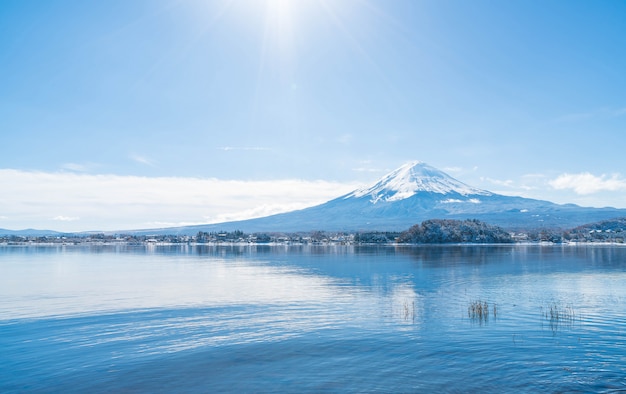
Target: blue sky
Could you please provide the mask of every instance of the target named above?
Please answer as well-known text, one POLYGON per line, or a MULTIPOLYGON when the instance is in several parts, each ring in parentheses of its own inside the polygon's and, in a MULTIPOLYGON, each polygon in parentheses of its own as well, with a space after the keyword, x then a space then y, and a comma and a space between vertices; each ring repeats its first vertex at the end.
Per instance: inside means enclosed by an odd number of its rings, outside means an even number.
POLYGON ((422 160, 473 186, 500 193, 594 206, 626 207, 626 12, 625 1, 514 1, 236 0, 174 1, 170 0, 44 1, 3 0, 0 4, 0 149, 0 228, 50 228, 68 231, 124 229, 209 222, 263 215, 319 203, 370 182, 410 160, 422 160))

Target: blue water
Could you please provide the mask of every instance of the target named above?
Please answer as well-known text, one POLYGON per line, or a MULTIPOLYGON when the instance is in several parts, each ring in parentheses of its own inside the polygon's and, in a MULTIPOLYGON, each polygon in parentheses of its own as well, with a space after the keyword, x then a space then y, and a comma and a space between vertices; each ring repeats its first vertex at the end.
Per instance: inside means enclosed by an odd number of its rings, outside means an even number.
POLYGON ((515 246, 360 247, 350 246, 95 246, 35 247, 0 246, 0 392, 471 392, 603 392, 626 391, 626 247, 612 246, 515 246), (488 314, 478 316, 469 312, 475 303, 487 304, 488 314))

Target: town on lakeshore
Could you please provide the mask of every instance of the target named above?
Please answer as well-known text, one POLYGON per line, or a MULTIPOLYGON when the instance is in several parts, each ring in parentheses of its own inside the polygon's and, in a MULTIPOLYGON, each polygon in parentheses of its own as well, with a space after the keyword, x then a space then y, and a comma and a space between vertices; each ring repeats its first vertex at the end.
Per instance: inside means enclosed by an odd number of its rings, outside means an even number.
POLYGON ((43 235, 0 235, 0 245, 122 245, 155 245, 178 244, 207 245, 242 244, 299 245, 374 245, 397 244, 494 244, 527 243, 557 244, 600 243, 623 244, 626 236, 626 217, 579 226, 570 230, 538 229, 510 231, 475 220, 427 220, 403 232, 386 231, 344 232, 317 231, 289 233, 281 232, 246 233, 239 231, 198 232, 194 235, 150 235, 91 233, 43 235))

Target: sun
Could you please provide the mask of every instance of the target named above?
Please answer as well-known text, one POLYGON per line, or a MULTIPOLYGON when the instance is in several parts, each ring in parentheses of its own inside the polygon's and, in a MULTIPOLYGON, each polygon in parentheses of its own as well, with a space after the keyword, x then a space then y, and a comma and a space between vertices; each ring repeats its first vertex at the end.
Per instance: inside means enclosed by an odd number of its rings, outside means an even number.
POLYGON ((280 35, 290 35, 294 33, 293 28, 294 28, 293 23, 295 8, 295 0, 266 0, 265 12, 266 12, 265 18, 266 28, 268 28, 280 35))
POLYGON ((281 14, 286 13, 290 10, 294 1, 292 0, 266 0, 266 7, 273 12, 277 14, 281 14))

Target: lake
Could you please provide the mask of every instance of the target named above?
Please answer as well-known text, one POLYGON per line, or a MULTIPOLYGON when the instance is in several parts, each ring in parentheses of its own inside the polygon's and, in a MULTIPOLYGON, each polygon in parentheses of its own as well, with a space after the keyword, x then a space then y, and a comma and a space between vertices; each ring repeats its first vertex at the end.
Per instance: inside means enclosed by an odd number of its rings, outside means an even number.
POLYGON ((399 392, 603 392, 626 391, 626 246, 550 246, 528 245, 486 246, 296 246, 234 245, 114 246, 0 246, 0 392, 399 392))

